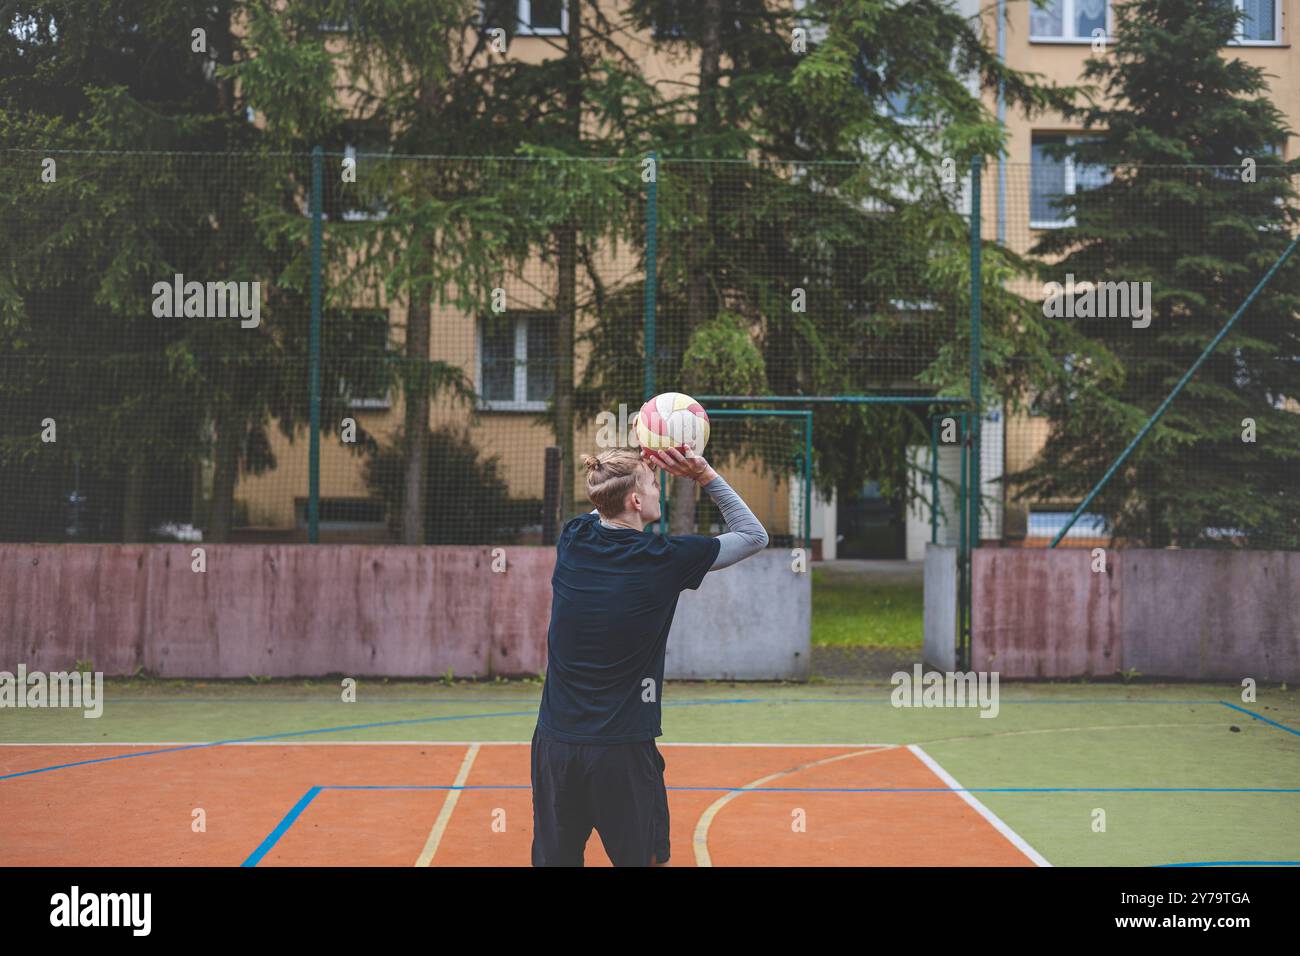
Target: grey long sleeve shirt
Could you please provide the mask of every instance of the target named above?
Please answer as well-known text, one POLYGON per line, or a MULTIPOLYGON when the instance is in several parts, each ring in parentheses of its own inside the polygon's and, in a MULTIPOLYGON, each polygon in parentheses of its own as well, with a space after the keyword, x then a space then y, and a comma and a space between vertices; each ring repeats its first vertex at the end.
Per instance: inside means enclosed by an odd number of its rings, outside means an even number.
POLYGON ((728 531, 719 536, 720 550, 710 570, 719 570, 730 566, 764 549, 768 543, 768 535, 761 523, 740 497, 725 481, 720 475, 702 486, 720 511, 728 531))

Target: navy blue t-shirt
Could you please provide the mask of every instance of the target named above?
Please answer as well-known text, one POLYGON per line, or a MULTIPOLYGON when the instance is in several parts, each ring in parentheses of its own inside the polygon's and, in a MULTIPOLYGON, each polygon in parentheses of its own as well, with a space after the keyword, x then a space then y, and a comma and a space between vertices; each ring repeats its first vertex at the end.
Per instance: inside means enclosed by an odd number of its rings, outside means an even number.
POLYGON ((681 589, 697 589, 719 553, 720 543, 716 537, 689 535, 665 537, 628 528, 606 528, 594 512, 568 521, 558 540, 548 644, 548 664, 538 719, 541 733, 568 742, 610 744, 650 740, 661 735, 661 699, 667 639, 681 589), (645 701, 647 678, 653 681, 653 701, 645 701))

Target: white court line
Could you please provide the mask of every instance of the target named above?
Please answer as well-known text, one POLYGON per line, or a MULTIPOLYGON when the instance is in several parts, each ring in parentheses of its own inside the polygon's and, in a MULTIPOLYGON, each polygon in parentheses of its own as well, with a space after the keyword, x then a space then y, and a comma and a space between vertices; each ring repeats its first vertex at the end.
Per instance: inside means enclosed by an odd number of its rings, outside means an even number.
POLYGON ((917 745, 913 744, 907 747, 914 754, 951 789, 1032 861, 1038 866, 1043 867, 1053 866, 1049 862, 972 794, 962 788, 954 778, 917 745))
POLYGON ((469 747, 451 789, 447 792, 442 807, 427 839, 425 846, 414 865, 418 867, 426 867, 430 865, 448 825, 464 784, 479 750, 479 746, 475 744, 469 747))

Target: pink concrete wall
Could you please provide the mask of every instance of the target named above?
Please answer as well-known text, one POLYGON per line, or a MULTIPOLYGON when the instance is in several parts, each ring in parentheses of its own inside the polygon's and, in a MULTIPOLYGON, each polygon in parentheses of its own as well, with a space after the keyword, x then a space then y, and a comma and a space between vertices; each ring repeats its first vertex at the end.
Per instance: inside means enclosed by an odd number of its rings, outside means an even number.
POLYGON ((25 663, 30 670, 64 670, 83 659, 109 675, 133 673, 139 667, 163 677, 301 676, 330 674, 438 677, 450 668, 457 676, 532 675, 544 669, 553 548, 506 548, 507 571, 493 573, 491 549, 484 547, 396 547, 348 545, 206 545, 206 573, 191 571, 191 545, 0 545, 0 671, 25 663))
POLYGON ((1041 677, 1108 676, 1123 669, 1120 635, 1119 552, 1108 552, 1106 573, 1093 573, 1089 551, 981 548, 974 551, 972 571, 972 665, 976 670, 997 671, 1004 677, 1041 677))
POLYGON ((972 589, 972 666, 978 670, 996 670, 1004 677, 1103 677, 1130 670, 1142 676, 1239 682, 1244 676, 1267 682, 1300 680, 1300 552, 1160 550, 1107 550, 1107 573, 1093 573, 1091 551, 983 548, 974 553, 972 589))

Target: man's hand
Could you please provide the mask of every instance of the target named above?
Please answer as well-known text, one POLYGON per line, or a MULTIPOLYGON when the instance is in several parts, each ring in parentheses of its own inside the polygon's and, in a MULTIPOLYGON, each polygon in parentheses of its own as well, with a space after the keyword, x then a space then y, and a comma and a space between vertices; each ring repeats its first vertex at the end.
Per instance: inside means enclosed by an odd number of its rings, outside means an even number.
POLYGON ((656 459, 663 469, 674 476, 689 478, 703 485, 717 477, 716 473, 703 457, 695 454, 688 447, 688 454, 684 455, 675 448, 664 448, 651 451, 650 457, 656 459))

